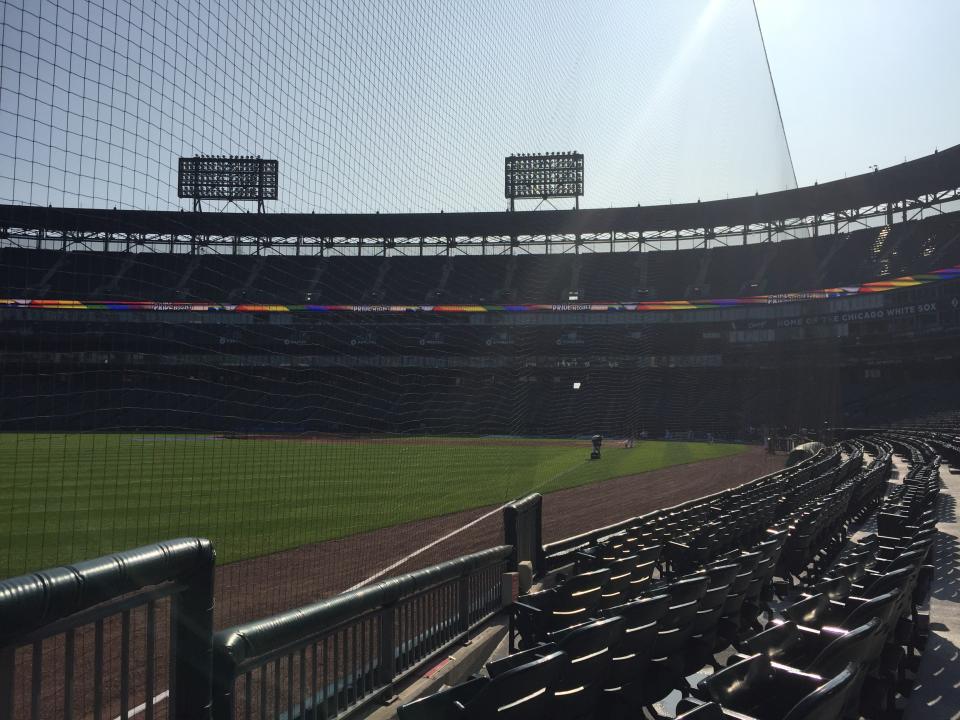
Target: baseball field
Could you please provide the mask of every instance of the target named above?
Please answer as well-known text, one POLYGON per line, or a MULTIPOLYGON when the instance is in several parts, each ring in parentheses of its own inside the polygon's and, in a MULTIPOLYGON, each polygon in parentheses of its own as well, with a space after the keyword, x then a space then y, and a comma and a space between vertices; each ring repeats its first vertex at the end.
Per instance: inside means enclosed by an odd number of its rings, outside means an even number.
POLYGON ((220 564, 481 506, 495 505, 533 491, 546 493, 667 467, 743 453, 739 445, 647 441, 628 449, 608 442, 600 461, 589 461, 589 440, 420 437, 407 438, 267 437, 227 438, 211 435, 132 434, 0 434, 0 578, 171 537, 199 534, 214 539, 220 564))

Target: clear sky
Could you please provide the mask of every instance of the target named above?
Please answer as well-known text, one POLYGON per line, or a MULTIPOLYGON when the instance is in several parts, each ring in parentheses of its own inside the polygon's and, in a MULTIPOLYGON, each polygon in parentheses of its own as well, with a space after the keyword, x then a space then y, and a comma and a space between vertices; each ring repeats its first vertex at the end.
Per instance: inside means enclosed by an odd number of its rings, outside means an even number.
POLYGON ((9 0, 3 4, 0 112, 0 200, 72 206, 161 208, 189 206, 176 198, 176 157, 198 153, 262 155, 280 160, 280 199, 270 210, 333 212, 503 210, 503 157, 511 153, 577 150, 586 155, 586 207, 679 202, 782 189, 793 184, 751 0, 371 0, 9 0))
POLYGON ((960 2, 956 0, 757 0, 757 7, 799 185, 805 185, 869 171, 870 165, 888 166, 960 143, 960 2))
MULTIPOLYGON (((785 189, 794 183, 751 0, 214 0, 4 0, 0 16, 0 202, 148 209, 190 207, 176 196, 177 157, 202 153, 262 155, 280 160, 280 199, 269 210, 330 212, 503 210, 503 157, 514 152, 582 151, 586 157, 586 207, 681 202, 785 189)), ((759 13, 799 184, 827 180, 902 161, 960 141, 960 83, 957 79, 960 0, 759 0, 759 13)))

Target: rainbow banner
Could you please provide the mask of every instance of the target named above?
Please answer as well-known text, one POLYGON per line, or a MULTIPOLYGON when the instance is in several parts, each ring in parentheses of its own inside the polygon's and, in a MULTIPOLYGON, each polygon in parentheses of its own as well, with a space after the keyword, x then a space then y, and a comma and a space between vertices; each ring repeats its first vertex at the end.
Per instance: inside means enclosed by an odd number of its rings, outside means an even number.
POLYGON ((0 308, 25 309, 177 312, 295 313, 308 312, 401 314, 406 313, 446 313, 451 314, 513 312, 636 312, 689 311, 744 306, 816 301, 891 291, 960 278, 960 265, 927 273, 887 280, 870 282, 855 286, 724 299, 671 300, 617 303, 575 302, 544 304, 482 305, 476 304, 420 305, 371 304, 343 305, 310 304, 298 305, 266 304, 237 304, 173 301, 89 301, 59 299, 0 299, 0 308))

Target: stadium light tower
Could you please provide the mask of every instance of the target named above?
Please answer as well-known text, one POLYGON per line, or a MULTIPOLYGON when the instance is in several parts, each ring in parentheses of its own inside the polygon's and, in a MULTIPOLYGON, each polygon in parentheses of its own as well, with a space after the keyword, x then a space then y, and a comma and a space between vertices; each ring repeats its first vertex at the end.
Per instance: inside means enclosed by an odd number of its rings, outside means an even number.
POLYGON ((510 200, 510 212, 514 211, 516 199, 540 199, 538 206, 552 198, 574 197, 575 207, 579 210, 579 196, 584 195, 584 158, 583 153, 572 152, 511 155, 505 158, 505 197, 510 200))
POLYGON ((278 160, 264 160, 257 156, 201 156, 179 158, 178 177, 178 197, 194 199, 193 210, 199 213, 201 199, 218 200, 227 202, 256 201, 258 214, 264 212, 264 201, 278 199, 278 160))

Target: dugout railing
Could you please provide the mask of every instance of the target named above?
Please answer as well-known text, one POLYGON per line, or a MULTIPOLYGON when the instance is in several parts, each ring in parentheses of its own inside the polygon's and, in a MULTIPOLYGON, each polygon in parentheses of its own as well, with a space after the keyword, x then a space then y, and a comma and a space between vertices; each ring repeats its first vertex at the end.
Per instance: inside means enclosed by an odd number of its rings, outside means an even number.
POLYGON ((163 715, 183 720, 198 720, 209 717, 211 698, 211 638, 213 627, 213 593, 214 549, 208 539, 182 538, 0 581, 0 719, 60 717, 127 718, 135 713, 152 720, 156 705, 167 703, 163 715))

